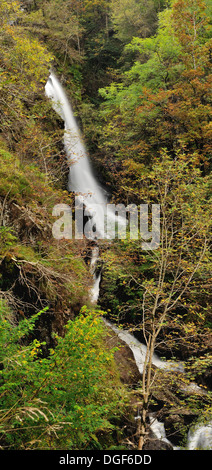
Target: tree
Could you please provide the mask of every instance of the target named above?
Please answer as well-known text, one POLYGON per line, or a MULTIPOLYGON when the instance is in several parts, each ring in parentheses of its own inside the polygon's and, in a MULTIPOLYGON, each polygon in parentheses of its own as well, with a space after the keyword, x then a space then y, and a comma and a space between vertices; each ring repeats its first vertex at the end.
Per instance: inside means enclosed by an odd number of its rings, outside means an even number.
POLYGON ((147 37, 152 35, 155 33, 157 25, 157 14, 160 9, 164 7, 164 2, 156 2, 152 0, 145 1, 141 0, 138 1, 134 0, 128 1, 111 0, 111 9, 112 19, 114 26, 116 30, 117 37, 126 44, 130 42, 133 37, 147 37))
POLYGON ((26 11, 23 20, 23 26, 33 32, 43 41, 44 37, 50 51, 54 53, 57 58, 62 56, 64 65, 67 61, 70 63, 74 63, 80 61, 81 51, 80 41, 83 29, 82 25, 80 23, 79 15, 80 5, 74 0, 61 2, 57 0, 51 0, 50 2, 44 1, 35 4, 33 9, 26 4, 26 11))
POLYGON ((5 2, 0 0, 1 21, 1 27, 0 40, 1 50, 0 65, 1 69, 0 74, 0 128, 3 139, 7 140, 9 150, 15 150, 21 161, 35 161, 46 174, 46 180, 61 180, 61 173, 62 163, 57 164, 61 153, 60 141, 62 137, 60 130, 56 131, 54 124, 55 120, 54 113, 51 108, 51 103, 45 98, 44 87, 49 75, 49 70, 53 60, 53 56, 42 43, 29 32, 26 27, 26 13, 21 10, 18 2, 5 2), (47 113, 49 118, 47 123, 47 113))
MULTIPOLYGON (((148 253, 148 258, 154 262, 154 275, 152 279, 144 280, 141 286, 143 294, 142 307, 142 323, 141 327, 147 348, 144 365, 142 380, 141 397, 141 421, 139 425, 139 439, 138 448, 142 449, 144 443, 146 427, 146 421, 153 377, 152 364, 152 358, 162 331, 165 327, 177 314, 179 307, 190 308, 188 299, 191 291, 195 289, 195 282, 204 275, 209 277, 210 263, 209 249, 211 240, 210 235, 210 203, 209 182, 207 178, 203 180, 196 164, 196 158, 191 156, 189 160, 185 154, 178 153, 173 161, 164 151, 161 160, 155 163, 152 170, 147 176, 142 177, 143 188, 142 194, 148 194, 149 200, 159 202, 161 210, 161 240, 159 249, 148 253)), ((196 324, 198 330, 198 310, 193 312, 193 322, 197 314, 196 324)), ((198 287, 195 294, 198 295, 198 287)))
POLYGON ((100 90, 100 94, 105 100, 101 109, 102 123, 102 131, 100 145, 114 156, 105 163, 108 167, 112 166, 123 167, 123 159, 131 157, 135 163, 151 163, 153 156, 159 154, 161 148, 166 148, 174 154, 177 148, 181 147, 189 152, 194 150, 199 156, 200 165, 204 162, 205 172, 207 170, 211 148, 211 133, 210 116, 211 102, 210 93, 211 85, 210 62, 211 47, 210 30, 210 21, 206 14, 207 10, 201 1, 197 0, 194 7, 193 3, 177 2, 159 14, 159 26, 156 36, 149 38, 134 38, 125 49, 137 55, 132 67, 108 87, 100 90))

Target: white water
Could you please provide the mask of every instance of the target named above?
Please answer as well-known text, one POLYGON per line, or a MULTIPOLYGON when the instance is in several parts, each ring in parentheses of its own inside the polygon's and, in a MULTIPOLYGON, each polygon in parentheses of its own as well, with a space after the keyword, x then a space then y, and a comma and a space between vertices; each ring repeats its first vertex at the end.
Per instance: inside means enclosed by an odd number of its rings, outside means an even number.
POLYGON ((64 136, 64 145, 70 167, 68 189, 82 196, 82 200, 85 206, 87 211, 86 215, 90 215, 93 219, 90 223, 90 228, 91 234, 94 224, 96 228, 96 234, 93 238, 105 238, 104 224, 107 215, 107 234, 110 238, 110 221, 113 229, 114 221, 118 220, 119 224, 126 225, 126 221, 119 217, 115 217, 113 212, 107 207, 107 200, 105 196, 105 192, 95 179, 81 134, 70 103, 62 86, 52 71, 45 87, 46 95, 53 101, 53 109, 63 118, 65 131, 64 136))
POLYGON ((150 423, 150 427, 156 438, 162 441, 171 445, 172 445, 170 441, 166 438, 166 433, 165 428, 163 423, 158 421, 152 413, 150 416, 149 414, 150 423))
POLYGON ((96 272, 96 266, 97 262, 99 259, 99 250, 98 246, 95 246, 92 250, 92 254, 90 268, 91 273, 93 276, 93 286, 90 292, 90 299, 92 303, 96 303, 98 300, 100 287, 101 275, 101 270, 98 275, 96 272))
MULTIPOLYGON (((187 438, 187 441, 185 449, 188 450, 212 450, 212 421, 211 423, 204 425, 199 424, 189 430, 187 438)), ((162 441, 172 445, 173 450, 184 450, 180 447, 173 446, 171 442, 167 439, 164 424, 156 419, 153 414, 149 416, 150 422, 150 427, 156 438, 162 441)))
POLYGON ((187 444, 187 449, 190 450, 211 450, 212 448, 212 422, 205 425, 203 425, 199 424, 189 430, 187 444))
MULTIPOLYGON (((122 340, 129 346, 133 353, 135 360, 137 366, 140 373, 142 374, 143 372, 144 363, 147 349, 146 345, 140 343, 128 330, 118 328, 109 322, 104 320, 107 325, 116 333, 121 340, 122 340)), ((183 372, 184 369, 182 363, 178 363, 166 361, 162 361, 156 354, 153 354, 152 362, 154 366, 163 369, 175 371, 183 372)))

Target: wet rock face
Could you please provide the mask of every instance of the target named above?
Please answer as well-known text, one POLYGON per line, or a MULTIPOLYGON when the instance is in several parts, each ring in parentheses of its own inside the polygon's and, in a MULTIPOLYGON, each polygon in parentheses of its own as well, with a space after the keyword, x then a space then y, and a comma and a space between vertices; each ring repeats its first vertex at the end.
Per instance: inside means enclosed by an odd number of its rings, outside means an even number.
POLYGON ((107 327, 108 333, 107 342, 107 346, 110 348, 118 347, 117 352, 116 350, 114 356, 122 383, 134 386, 136 386, 141 379, 141 375, 136 364, 132 351, 130 349, 111 329, 107 327))
POLYGON ((150 429, 149 428, 148 436, 144 443, 143 450, 173 450, 173 447, 171 443, 167 442, 162 439, 157 438, 153 431, 150 429))
POLYGON ((147 440, 143 447, 143 450, 173 450, 173 446, 172 445, 162 441, 158 439, 153 438, 151 439, 147 439, 147 440))
POLYGON ((198 383, 206 387, 210 390, 212 390, 212 368, 208 368, 202 375, 198 377, 198 383))

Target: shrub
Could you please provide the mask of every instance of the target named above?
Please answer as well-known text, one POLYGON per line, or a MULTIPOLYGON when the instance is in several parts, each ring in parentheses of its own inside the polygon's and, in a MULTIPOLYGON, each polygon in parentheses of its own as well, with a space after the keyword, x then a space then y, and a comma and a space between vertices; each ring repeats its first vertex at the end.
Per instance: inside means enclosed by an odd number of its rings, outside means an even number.
POLYGON ((1 447, 6 449, 57 448, 69 448, 74 449, 101 447, 96 436, 98 430, 113 430, 110 420, 120 413, 122 402, 120 392, 121 392, 113 361, 113 350, 108 350, 104 346, 104 327, 101 317, 97 311, 89 311, 85 306, 75 321, 69 321, 66 327, 66 333, 64 338, 58 336, 56 348, 50 350, 48 358, 43 358, 41 352, 41 344, 37 339, 27 344, 26 339, 30 332, 34 329, 36 321, 40 315, 44 314, 45 309, 32 317, 15 324, 5 302, 1 301, 0 306, 0 395, 1 399, 0 424, 1 447))

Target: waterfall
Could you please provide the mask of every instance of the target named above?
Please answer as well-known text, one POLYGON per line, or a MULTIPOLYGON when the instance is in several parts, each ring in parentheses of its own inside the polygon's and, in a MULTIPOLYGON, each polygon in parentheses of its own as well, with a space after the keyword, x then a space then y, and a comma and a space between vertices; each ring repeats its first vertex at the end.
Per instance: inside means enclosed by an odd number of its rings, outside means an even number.
POLYGON ((93 174, 86 150, 83 141, 80 131, 71 106, 63 88, 56 76, 52 71, 45 88, 46 94, 53 102, 53 107, 64 121, 64 126, 65 130, 64 135, 64 144, 70 168, 69 175, 68 188, 69 190, 81 195, 84 203, 91 216, 93 215, 93 209, 95 206, 95 221, 100 229, 102 212, 105 210, 106 204, 106 199, 104 196, 104 192, 97 182, 93 174))
POLYGON ((197 425, 193 428, 189 430, 187 444, 187 449, 190 450, 211 450, 212 448, 212 422, 205 425, 199 424, 197 425))
POLYGON ((90 230, 91 234, 94 226, 97 234, 95 238, 110 238, 110 227, 113 228, 115 221, 122 225, 126 225, 126 221, 120 217, 116 217, 107 205, 107 199, 104 191, 95 179, 79 127, 75 118, 71 105, 61 84, 52 71, 45 87, 46 94, 52 101, 53 109, 58 113, 63 120, 65 129, 64 136, 64 145, 70 169, 69 174, 68 189, 80 195, 87 211, 85 215, 89 216, 94 220, 90 221, 90 230), (105 217, 107 217, 107 234, 105 237, 105 217))
MULTIPOLYGON (((184 450, 212 450, 212 422, 205 425, 199 424, 190 429, 188 433, 186 446, 184 450)), ((149 415, 150 423, 150 427, 156 438, 162 441, 172 445, 173 450, 183 450, 183 448, 174 446, 167 438, 165 428, 163 423, 158 421, 155 417, 153 413, 149 415)))
POLYGON ((101 269, 98 273, 96 265, 99 259, 99 248, 100 247, 96 246, 92 249, 92 255, 91 259, 90 268, 91 273, 93 276, 93 286, 90 292, 90 299, 92 303, 96 303, 98 300, 100 287, 101 275, 101 269))
MULTIPOLYGON (((194 428, 190 429, 188 433, 186 446, 184 450, 211 450, 212 448, 212 422, 205 425, 198 424, 194 428)), ((183 448, 179 447, 173 446, 171 442, 166 438, 166 434, 164 424, 156 419, 153 414, 149 416, 150 418, 150 427, 156 438, 162 441, 172 445, 173 450, 183 450, 183 448)))
MULTIPOLYGON (((147 349, 146 345, 141 343, 127 330, 118 328, 106 320, 104 320, 107 325, 117 334, 119 338, 125 342, 130 348, 133 353, 135 360, 137 366, 140 373, 143 374, 143 368, 147 349)), ((183 365, 181 362, 162 361, 154 352, 152 360, 152 364, 156 367, 163 369, 181 372, 184 370, 183 365)))
POLYGON ((156 438, 172 446, 173 447, 172 443, 166 438, 166 434, 165 427, 163 423, 158 421, 155 417, 153 413, 149 415, 150 423, 150 427, 156 438))
MULTIPOLYGON (((84 204, 87 210, 86 215, 92 216, 93 220, 90 226, 90 231, 95 223, 96 229, 100 237, 104 235, 104 230, 102 213, 106 214, 107 210, 106 206, 107 202, 103 190, 97 182, 93 174, 92 170, 83 140, 70 103, 62 86, 52 71, 45 87, 46 96, 51 99, 53 108, 60 116, 64 122, 64 146, 67 156, 70 169, 69 173, 68 190, 75 192, 79 196, 81 196, 81 200, 84 204)), ((96 265, 99 255, 99 249, 96 245, 92 251, 92 255, 90 267, 90 271, 93 276, 94 283, 90 293, 90 298, 92 303, 96 303, 99 295, 99 289, 101 277, 101 273, 96 274, 96 265)))

